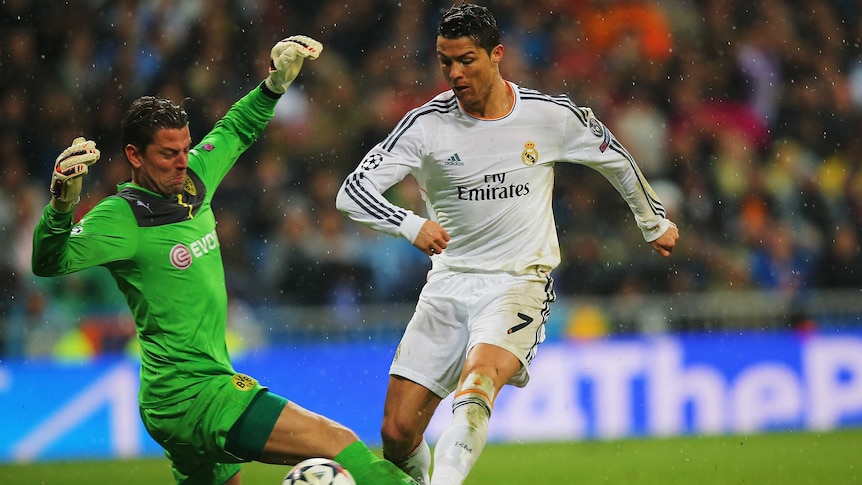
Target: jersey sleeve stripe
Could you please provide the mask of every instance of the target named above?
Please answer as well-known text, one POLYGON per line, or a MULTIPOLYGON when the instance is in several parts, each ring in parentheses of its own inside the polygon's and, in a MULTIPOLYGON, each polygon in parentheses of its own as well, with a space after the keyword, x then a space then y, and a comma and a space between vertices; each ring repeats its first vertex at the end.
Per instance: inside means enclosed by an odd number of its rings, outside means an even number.
POLYGON ((394 210, 385 203, 379 200, 365 189, 360 181, 365 176, 361 172, 350 175, 345 186, 346 192, 351 199, 361 208, 367 213, 377 219, 384 220, 399 227, 406 216, 406 211, 402 209, 398 210, 394 210))
POLYGON ((588 117, 589 110, 586 108, 579 107, 572 102, 567 95, 562 95, 552 96, 533 90, 523 88, 519 88, 520 92, 520 96, 522 100, 529 100, 547 102, 552 103, 570 110, 579 120, 584 126, 588 126, 588 117))
POLYGON ((402 135, 422 116, 433 113, 441 113, 443 114, 451 112, 455 107, 455 98, 453 97, 446 100, 433 100, 407 114, 381 144, 384 149, 388 151, 392 150, 402 135))
POLYGON ((633 158, 615 138, 611 139, 610 149, 618 153, 628 161, 637 176, 638 183, 648 202, 654 213, 666 218, 666 211, 661 202, 651 195, 651 191, 647 190, 644 179, 633 158))

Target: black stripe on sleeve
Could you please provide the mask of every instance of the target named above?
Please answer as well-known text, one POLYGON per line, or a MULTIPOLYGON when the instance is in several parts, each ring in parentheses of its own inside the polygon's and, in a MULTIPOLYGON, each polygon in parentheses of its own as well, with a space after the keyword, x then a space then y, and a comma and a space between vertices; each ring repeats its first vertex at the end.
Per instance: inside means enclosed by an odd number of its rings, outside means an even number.
POLYGON ((406 131, 422 116, 434 113, 440 113, 445 114, 451 112, 455 107, 455 98, 453 97, 446 100, 434 100, 412 111, 405 116, 381 144, 384 150, 391 151, 406 131))
POLYGON ((584 126, 588 126, 589 110, 586 108, 579 107, 572 102, 567 95, 551 96, 531 89, 520 88, 520 96, 522 100, 542 101, 558 105, 571 111, 579 120, 584 126))
POLYGON ((353 201, 368 214, 378 219, 386 221, 399 227, 406 216, 406 211, 402 209, 393 210, 390 206, 381 201, 363 187, 361 180, 365 176, 361 171, 350 175, 345 186, 346 192, 353 201))
POLYGON ((646 190, 644 181, 640 172, 637 167, 633 158, 615 138, 611 139, 610 149, 618 153, 626 159, 636 174, 639 184, 654 213, 666 218, 666 211, 660 201, 651 196, 650 192, 646 190))

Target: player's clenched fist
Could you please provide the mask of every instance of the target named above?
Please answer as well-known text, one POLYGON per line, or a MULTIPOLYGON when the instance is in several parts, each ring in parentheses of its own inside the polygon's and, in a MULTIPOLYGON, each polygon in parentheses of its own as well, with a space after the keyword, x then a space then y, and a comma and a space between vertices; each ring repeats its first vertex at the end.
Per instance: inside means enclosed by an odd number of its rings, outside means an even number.
POLYGON ((55 209, 67 211, 78 201, 82 187, 82 176, 88 173, 89 166, 95 163, 100 157, 100 152, 96 147, 95 142, 78 136, 56 159, 50 189, 53 196, 52 203, 55 209))
POLYGON ((448 242, 451 238, 447 231, 441 225, 435 221, 430 220, 426 220, 423 224, 413 243, 418 248, 428 255, 432 256, 439 254, 448 247, 448 242))
POLYGON ((669 257, 671 254, 679 238, 679 232, 676 224, 671 221, 669 226, 665 233, 652 243, 653 248, 664 257, 669 257))
POLYGON ((294 35, 277 43, 271 50, 269 74, 265 82, 267 87, 272 91, 279 94, 284 93, 289 85, 295 80, 300 71, 305 58, 312 60, 317 59, 324 48, 321 43, 309 37, 301 35, 294 35))

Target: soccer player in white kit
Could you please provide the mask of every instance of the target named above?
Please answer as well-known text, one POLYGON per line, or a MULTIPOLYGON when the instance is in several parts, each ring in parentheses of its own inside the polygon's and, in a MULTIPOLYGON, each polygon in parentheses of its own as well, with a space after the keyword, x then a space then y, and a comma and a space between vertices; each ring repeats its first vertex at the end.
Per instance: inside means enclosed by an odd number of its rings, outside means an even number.
POLYGON ((669 257, 680 235, 631 156, 589 109, 576 106, 565 95, 551 96, 504 81, 498 68, 504 52, 495 18, 485 7, 463 3, 450 8, 441 18, 436 45, 440 68, 451 89, 406 114, 386 139, 374 147, 341 185, 336 206, 354 220, 382 233, 406 238, 432 258, 432 268, 391 366, 381 431, 384 455, 423 484, 462 484, 483 449, 495 398, 504 384, 524 387, 529 379, 529 365, 544 337, 544 325, 555 297, 550 273, 561 260, 552 207, 553 167, 558 162, 582 163, 602 173, 628 203, 645 238, 662 256, 669 257), (428 210, 429 220, 389 202, 381 194, 408 175, 415 177, 428 210), (432 453, 423 435, 440 401, 454 391, 453 418, 435 446, 433 478, 428 479, 432 453))

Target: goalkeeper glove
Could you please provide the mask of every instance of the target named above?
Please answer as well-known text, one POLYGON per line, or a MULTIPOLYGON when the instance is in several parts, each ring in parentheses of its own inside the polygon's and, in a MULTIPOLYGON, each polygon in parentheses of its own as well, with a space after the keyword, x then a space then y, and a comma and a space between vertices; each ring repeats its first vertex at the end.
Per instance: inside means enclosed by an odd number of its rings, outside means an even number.
POLYGON ((269 75, 265 81, 266 87, 276 94, 283 94, 299 73, 305 58, 313 60, 319 56, 323 48, 321 43, 309 37, 300 35, 294 35, 279 42, 272 48, 269 75))
POLYGON ((80 193, 82 189, 82 176, 88 173, 89 166, 95 163, 100 157, 100 151, 96 148, 95 142, 79 137, 56 158, 50 189, 52 195, 51 204, 54 209, 64 212, 69 211, 80 199, 80 193))

